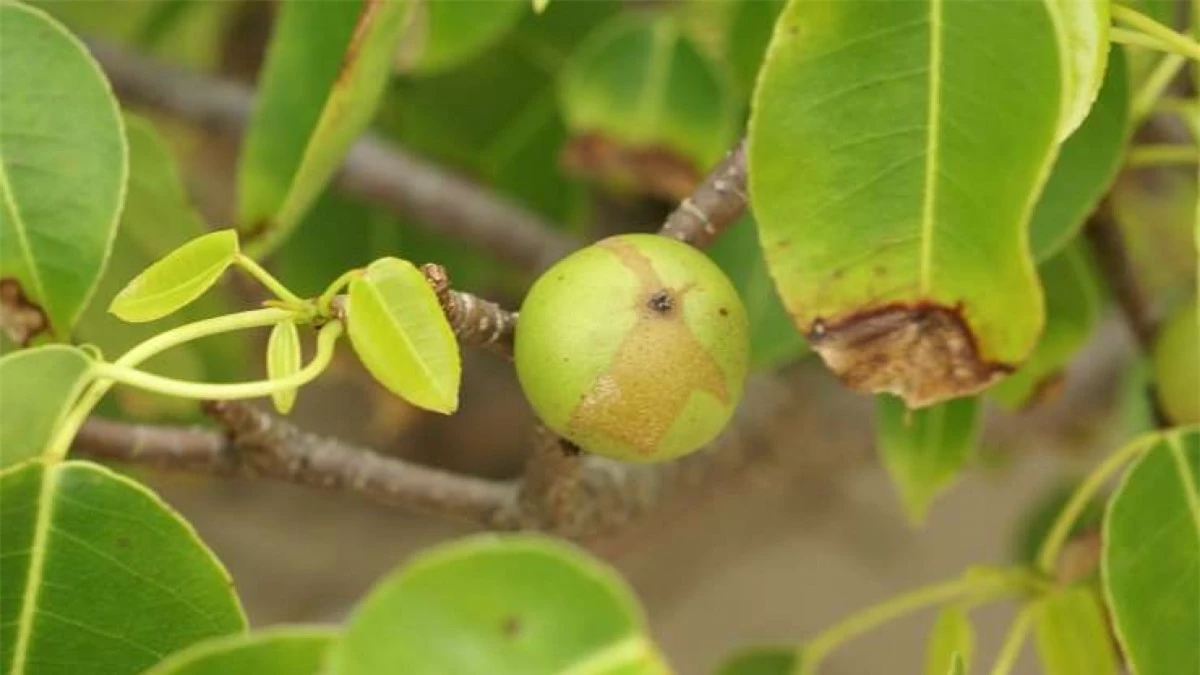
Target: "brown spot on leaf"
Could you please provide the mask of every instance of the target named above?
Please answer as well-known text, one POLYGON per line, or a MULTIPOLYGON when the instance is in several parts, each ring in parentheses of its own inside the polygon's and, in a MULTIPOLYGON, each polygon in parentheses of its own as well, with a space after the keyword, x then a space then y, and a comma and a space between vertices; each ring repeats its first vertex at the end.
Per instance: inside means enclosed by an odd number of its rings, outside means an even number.
POLYGON ((950 308, 932 303, 921 303, 914 305, 890 305, 827 321, 815 320, 806 336, 831 370, 850 388, 869 393, 891 393, 903 398, 910 407, 922 407, 955 397, 976 393, 1013 370, 1012 365, 985 361, 980 357, 975 338, 963 318, 961 307, 950 308))
POLYGON ((501 627, 502 633, 508 638, 515 638, 519 636, 522 628, 522 623, 518 617, 514 615, 509 615, 504 618, 501 627))
POLYGON ((689 288, 672 289, 661 280, 647 257, 627 242, 609 239, 597 244, 612 252, 638 279, 639 289, 636 298, 649 298, 651 302, 639 301, 635 307, 638 319, 619 347, 608 370, 601 374, 580 400, 568 421, 568 427, 604 434, 644 455, 653 453, 695 390, 705 391, 727 404, 730 398, 724 373, 705 347, 692 333, 685 322, 683 308, 689 288), (661 312, 651 306, 655 297, 666 293, 672 307, 680 310, 661 312))
POLYGON ((672 201, 681 201, 693 192, 701 179, 700 169, 693 162, 672 149, 659 145, 626 145, 595 132, 575 136, 565 145, 561 157, 562 166, 567 172, 584 179, 613 184, 672 201))
POLYGON ((121 535, 117 537, 115 541, 118 547, 124 549, 128 549, 131 547, 131 543, 130 539, 126 536, 121 535))
POLYGON ((44 332, 49 332, 50 328, 48 318, 41 306, 33 302, 26 296, 20 283, 14 278, 0 279, 0 328, 15 342, 23 347, 28 346, 35 337, 44 332))
POLYGON ((376 19, 377 15, 385 0, 366 0, 356 23, 353 33, 344 53, 335 81, 334 86, 347 86, 346 80, 354 68, 355 63, 358 59, 360 51, 369 31, 376 19))

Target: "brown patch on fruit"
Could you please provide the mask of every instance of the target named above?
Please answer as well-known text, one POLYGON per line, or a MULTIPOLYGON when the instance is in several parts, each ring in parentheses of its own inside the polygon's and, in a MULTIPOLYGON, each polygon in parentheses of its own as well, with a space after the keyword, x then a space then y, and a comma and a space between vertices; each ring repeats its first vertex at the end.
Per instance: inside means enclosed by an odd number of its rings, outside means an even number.
POLYGON ((696 164, 669 148, 659 145, 626 145, 595 132, 575 136, 565 145, 560 158, 561 164, 566 171, 580 178, 631 187, 639 192, 673 201, 681 201, 694 191, 702 176, 696 164))
POLYGON ((647 257, 626 241, 606 240, 597 244, 612 252, 638 279, 637 321, 618 349, 608 370, 601 374, 580 400, 567 422, 568 428, 602 433, 644 455, 654 453, 694 390, 706 391, 724 403, 731 401, 724 373, 705 347, 692 333, 684 321, 683 307, 688 289, 672 289, 663 282, 647 257))
POLYGON ((828 322, 817 319, 811 327, 806 338, 832 371, 850 388, 869 393, 891 393, 901 397, 912 408, 930 405, 950 398, 976 393, 1014 369, 1011 365, 982 360, 975 338, 963 318, 961 305, 951 308, 931 303, 920 303, 915 305, 891 305, 857 313, 828 322))
POLYGON ((31 301, 25 294, 19 282, 13 278, 0 279, 0 328, 15 342, 23 347, 28 346, 33 339, 41 333, 49 331, 49 322, 46 314, 41 306, 31 301))

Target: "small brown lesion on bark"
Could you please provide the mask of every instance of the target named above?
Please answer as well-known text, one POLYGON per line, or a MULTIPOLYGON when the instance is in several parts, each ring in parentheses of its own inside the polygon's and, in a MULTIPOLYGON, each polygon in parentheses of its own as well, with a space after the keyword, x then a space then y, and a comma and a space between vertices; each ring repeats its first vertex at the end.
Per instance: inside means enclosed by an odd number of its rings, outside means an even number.
POLYGON ((867 393, 889 393, 900 396, 910 408, 925 407, 951 398, 977 393, 1014 370, 1013 365, 986 360, 981 357, 975 337, 962 315, 962 306, 949 307, 927 301, 914 304, 894 304, 855 313, 829 321, 816 319, 806 335, 810 343, 831 370, 850 388, 867 393))
POLYGON ((34 302, 26 295, 19 281, 14 278, 0 278, 0 328, 15 342, 23 347, 28 346, 36 336, 50 331, 49 320, 43 308, 34 302))

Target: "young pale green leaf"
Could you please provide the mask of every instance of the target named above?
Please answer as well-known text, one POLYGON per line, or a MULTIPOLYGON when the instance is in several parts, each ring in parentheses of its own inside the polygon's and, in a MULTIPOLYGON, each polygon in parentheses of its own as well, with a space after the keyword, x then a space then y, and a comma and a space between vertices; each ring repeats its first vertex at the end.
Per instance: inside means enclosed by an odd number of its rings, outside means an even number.
POLYGON ((1111 50, 1103 84, 1087 118, 1063 143, 1050 175, 1034 210, 1030 226, 1031 247, 1037 261, 1045 261, 1062 249, 1078 234, 1086 218, 1112 183, 1120 168, 1130 136, 1128 70, 1123 50, 1119 47, 1111 50))
MULTIPOLYGON (((412 22, 405 32, 396 61, 396 66, 402 71, 426 75, 451 69, 477 56, 500 41, 515 25, 529 7, 528 0, 489 0, 481 3, 459 0, 427 0, 417 5, 412 22)), ((535 6, 535 11, 543 11, 535 6)))
POLYGON ((1155 391, 1163 413, 1175 424, 1200 424, 1200 318, 1198 314, 1197 301, 1194 299, 1173 313, 1163 324, 1156 339, 1152 352, 1155 391))
MULTIPOLYGON (((130 279, 190 240, 208 232, 201 219, 189 202, 174 159, 150 121, 126 114, 125 125, 129 146, 129 176, 127 193, 111 255, 96 290, 96 297, 107 301, 117 295, 130 279)), ((146 366, 155 373, 189 381, 216 381, 236 379, 245 360, 243 336, 230 334, 181 345, 156 356, 146 366)), ((104 353, 118 354, 161 331, 157 324, 129 323, 110 314, 105 303, 91 303, 80 318, 75 333, 80 340, 98 346, 104 353)), ((193 401, 153 394, 129 387, 118 388, 103 405, 113 405, 111 413, 156 420, 193 418, 200 412, 193 401)), ((217 287, 179 310, 175 317, 182 323, 234 312, 236 305, 225 288, 217 287)))
MULTIPOLYGON (((267 377, 273 380, 287 377, 299 371, 302 366, 301 346, 298 332, 295 322, 289 320, 276 324, 270 334, 267 347, 267 377)), ((292 409, 297 395, 297 389, 291 389, 272 394, 273 405, 280 414, 287 414, 292 409)))
POLYGON ((794 647, 753 647, 739 650, 724 660, 716 671, 716 675, 796 675, 804 672, 801 666, 803 656, 801 651, 794 647))
POLYGON ((364 275, 350 283, 348 314, 348 332, 355 351, 370 373, 389 390, 418 407, 447 414, 457 409, 461 364, 458 344, 433 290, 421 272, 409 262, 393 258, 383 258, 370 264, 364 275))
POLYGON ((1105 597, 1119 641, 1132 671, 1140 675, 1177 675, 1181 668, 1200 666, 1200 607, 1200 489, 1200 431, 1194 428, 1168 432, 1130 468, 1110 501, 1104 523, 1101 573, 1105 597))
POLYGON ((646 622, 630 590, 612 570, 574 547, 545 537, 525 535, 482 535, 427 551, 378 585, 351 618, 342 639, 330 651, 329 665, 333 675, 374 675, 387 672, 403 672, 407 675, 465 675, 484 672, 494 675, 533 673, 571 673, 665 675, 668 671, 647 634, 646 622))
POLYGON ((234 261, 239 253, 238 236, 235 230, 222 230, 197 237, 184 244, 153 264, 129 282, 112 300, 108 311, 127 322, 147 322, 169 315, 191 303, 211 287, 234 261))
POLYGON ((975 443, 979 424, 980 403, 977 398, 961 398, 919 410, 911 410, 898 398, 880 395, 876 400, 876 437, 882 460, 903 502, 911 523, 918 524, 924 520, 932 499, 955 479, 975 443))
POLYGON ((952 668, 956 659, 961 660, 966 668, 974 651, 975 636, 969 617, 963 608, 955 606, 948 606, 939 613, 929 637, 926 653, 925 675, 942 675, 953 672, 952 668))
POLYGON ((1117 675, 1118 662, 1100 602, 1092 590, 1080 587, 1057 590, 1036 602, 1033 630, 1042 671, 1046 675, 1117 675))
POLYGON ((624 16, 614 19, 593 34, 573 52, 559 79, 559 103, 573 138, 564 155, 564 161, 573 172, 620 189, 632 189, 670 199, 681 199, 691 193, 701 174, 727 151, 737 133, 737 104, 729 77, 699 49, 670 16, 624 16))
POLYGON ((0 468, 8 467, 40 455, 51 438, 60 422, 90 379, 91 359, 82 351, 74 347, 58 345, 48 345, 9 353, 0 359, 0 440, 0 468))
POLYGON ((282 4, 260 79, 258 103, 248 131, 238 170, 238 226, 255 240, 247 245, 257 254, 264 254, 282 242, 299 222, 333 174, 353 140, 371 120, 391 70, 391 61, 412 5, 408 0, 356 0, 344 2, 289 2, 282 4))
POLYGON ((1058 132, 1060 140, 1072 134, 1088 114, 1104 79, 1106 63, 1110 45, 1108 35, 1110 21, 1108 0, 1046 0, 1058 33, 1062 55, 1064 102, 1058 132))
POLYGON ((325 655, 338 633, 330 627, 285 626, 253 633, 231 635, 211 638, 193 645, 171 655, 142 675, 316 675, 321 671, 325 655))
POLYGON ((0 242, 0 273, 6 288, 3 327, 13 340, 22 344, 45 332, 61 340, 68 339, 72 325, 89 300, 109 254, 123 200, 128 167, 126 143, 116 101, 105 77, 82 43, 42 11, 21 3, 0 2, 0 123, 0 242))
POLYGON ((967 675, 968 672, 965 658, 960 654, 955 653, 953 656, 952 661, 947 671, 948 675, 967 675))
POLYGON ((0 670, 10 675, 134 675, 155 664, 163 656, 208 637, 243 631, 247 624, 227 573, 187 523, 145 487, 96 464, 74 461, 55 463, 32 461, 0 471, 0 522, 4 535, 0 543, 0 573, 5 583, 5 601, 0 604, 0 670))
POLYGON ((756 371, 767 371, 796 360, 807 353, 807 346, 781 302, 766 269, 758 242, 757 231, 753 218, 748 215, 728 230, 706 251, 734 283, 745 306, 751 332, 751 368, 756 371))
POLYGON ((1058 43, 1049 10, 1042 2, 923 0, 908 2, 812 2, 792 0, 779 19, 756 87, 749 129, 750 189, 767 263, 784 302, 813 347, 846 384, 861 391, 898 394, 915 408, 979 391, 1025 359, 1037 341, 1043 322, 1042 301, 1027 243, 1028 218, 1056 151, 1055 137, 1062 97, 1058 43))
POLYGON ((1096 273, 1086 250, 1080 242, 1069 246, 1038 268, 1046 300, 1046 324, 1036 347, 1024 364, 1016 372, 989 389, 988 394, 1010 409, 1020 409, 1037 403, 1043 397, 1053 394, 1054 389, 1061 381, 1066 366, 1091 335, 1100 313, 1100 294, 1096 273))

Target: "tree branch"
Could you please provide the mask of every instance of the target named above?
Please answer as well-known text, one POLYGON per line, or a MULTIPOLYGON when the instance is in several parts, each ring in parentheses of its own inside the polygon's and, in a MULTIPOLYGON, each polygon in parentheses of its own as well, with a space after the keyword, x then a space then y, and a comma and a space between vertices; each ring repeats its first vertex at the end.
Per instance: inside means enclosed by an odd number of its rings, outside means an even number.
MULTIPOLYGON (((404 151, 368 132, 353 145, 333 183, 347 193, 385 206, 413 218, 427 228, 490 251, 494 256, 532 274, 540 271, 577 246, 575 241, 555 229, 553 225, 512 201, 404 151)), ((233 134, 241 134, 249 122, 253 106, 253 91, 242 85, 191 72, 155 62, 111 44, 92 41, 87 44, 122 100, 151 107, 189 122, 233 134)))
POLYGON ((1149 353, 1153 345, 1157 329, 1156 323, 1152 315, 1144 293, 1138 282, 1124 242, 1124 238, 1107 202, 1102 202, 1085 225, 1085 235, 1104 279, 1112 292, 1130 330, 1144 353, 1149 353))
POLYGON ((737 142, 724 158, 703 180, 692 195, 684 199, 680 204, 667 218, 659 233, 664 236, 671 237, 700 248, 707 246, 722 232, 740 218, 747 208, 747 167, 745 151, 745 138, 737 142))
POLYGON ((513 355, 513 343, 518 314, 506 311, 495 303, 469 293, 452 290, 447 271, 439 264, 425 264, 420 268, 432 286, 453 331, 462 343, 482 347, 511 360, 513 355))

